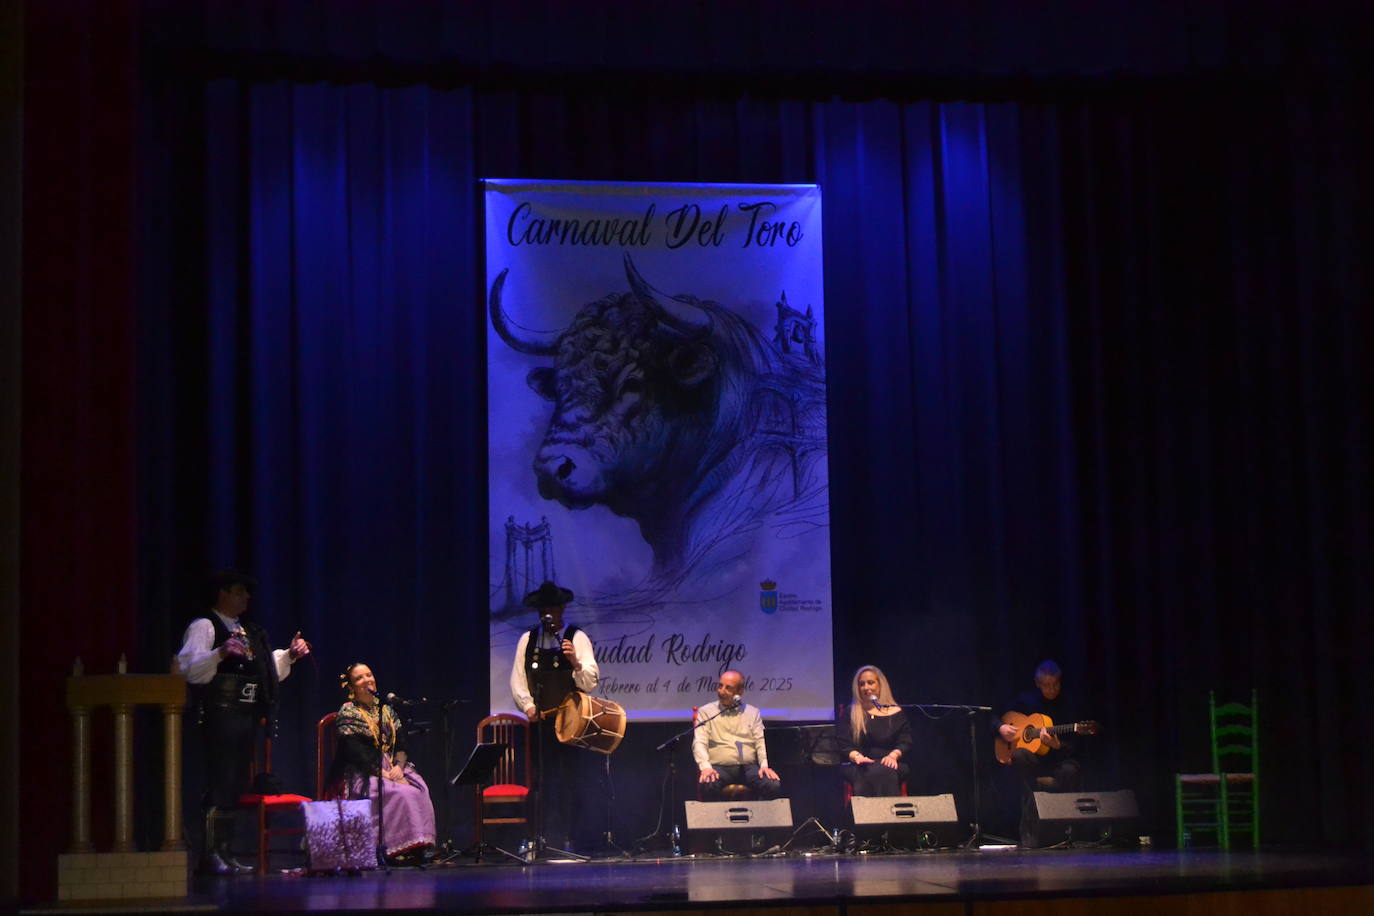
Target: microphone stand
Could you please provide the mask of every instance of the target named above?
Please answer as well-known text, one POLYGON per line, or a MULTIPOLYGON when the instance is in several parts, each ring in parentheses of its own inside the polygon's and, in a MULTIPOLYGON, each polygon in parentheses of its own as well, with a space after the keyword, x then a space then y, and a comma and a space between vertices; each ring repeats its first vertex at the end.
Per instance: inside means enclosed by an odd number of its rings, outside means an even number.
POLYGON ((645 850, 655 841, 667 839, 674 856, 681 856, 680 830, 677 824, 676 799, 676 765, 673 750, 681 739, 695 732, 698 728, 722 714, 728 707, 721 707, 716 713, 675 734, 663 742, 654 749, 656 753, 667 751, 667 788, 660 800, 660 812, 659 827, 651 834, 635 842, 634 847, 636 854, 645 850), (665 838, 662 829, 662 820, 663 804, 665 795, 670 813, 671 828, 665 838))
POLYGON ((384 713, 386 701, 374 691, 370 691, 374 697, 378 718, 378 762, 379 766, 378 779, 377 824, 377 841, 376 854, 378 865, 384 873, 390 875, 390 866, 387 860, 383 829, 383 794, 385 781, 386 761, 383 738, 385 722, 384 713))
MULTIPOLYGON (((969 825, 971 829, 971 836, 960 846, 964 848, 979 848, 983 837, 980 820, 980 809, 981 805, 978 769, 978 745, 977 714, 983 712, 991 713, 992 707, 963 704, 940 704, 918 703, 916 704, 883 704, 904 709, 918 709, 922 711, 962 712, 966 714, 969 728, 973 797, 972 821, 969 825)), ((1004 839, 999 837, 989 837, 993 839, 1004 839)))

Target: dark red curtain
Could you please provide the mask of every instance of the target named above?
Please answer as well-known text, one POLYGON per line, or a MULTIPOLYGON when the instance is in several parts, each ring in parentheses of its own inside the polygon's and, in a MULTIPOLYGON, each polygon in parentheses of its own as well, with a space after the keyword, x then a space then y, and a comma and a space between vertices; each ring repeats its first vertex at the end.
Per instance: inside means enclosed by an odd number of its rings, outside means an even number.
MULTIPOLYGON (((21 893, 29 900, 54 893, 56 856, 70 840, 70 719, 65 709, 64 680, 78 657, 88 673, 112 673, 122 653, 137 665, 138 611, 135 578, 138 554, 134 484, 137 443, 135 416, 137 314, 135 293, 137 5, 131 2, 27 4, 25 20, 23 337, 21 635, 20 786, 21 893)), ((111 819, 107 792, 97 788, 94 827, 108 849, 111 819)), ((93 764, 98 787, 109 775, 107 758, 93 764)), ((98 737, 109 723, 97 720, 98 737)))

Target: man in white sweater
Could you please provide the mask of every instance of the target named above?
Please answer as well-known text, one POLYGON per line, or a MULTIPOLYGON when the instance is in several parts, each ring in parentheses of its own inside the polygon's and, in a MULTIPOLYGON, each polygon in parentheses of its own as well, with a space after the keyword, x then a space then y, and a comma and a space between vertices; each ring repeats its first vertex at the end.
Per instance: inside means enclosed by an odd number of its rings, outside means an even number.
POLYGON ((699 770, 699 782, 703 800, 716 800, 726 784, 744 784, 762 799, 776 798, 781 792, 780 778, 768 765, 763 723, 759 710, 743 701, 744 677, 739 671, 729 670, 721 674, 717 687, 718 701, 702 705, 697 712, 692 754, 699 770))

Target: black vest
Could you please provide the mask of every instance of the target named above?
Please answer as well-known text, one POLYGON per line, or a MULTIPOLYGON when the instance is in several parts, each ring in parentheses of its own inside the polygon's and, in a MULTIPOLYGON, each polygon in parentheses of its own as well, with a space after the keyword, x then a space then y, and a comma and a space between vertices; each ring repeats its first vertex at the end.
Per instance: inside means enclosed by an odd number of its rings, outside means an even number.
MULTIPOLYGON (((537 625, 530 629, 525 654, 525 668, 526 680, 537 709, 541 711, 556 709, 568 695, 576 691, 572 665, 560 650, 541 649, 537 648, 543 626, 537 625)), ((560 639, 572 640, 579 627, 569 624, 560 639)))
MULTIPOLYGON (((212 706, 224 709, 236 709, 261 716, 274 715, 279 682, 271 648, 264 630, 253 622, 238 620, 253 655, 251 659, 230 655, 221 660, 211 681, 202 685, 192 685, 192 693, 199 706, 212 706)), ((218 649, 233 635, 218 614, 211 612, 205 616, 214 628, 214 648, 218 649)))

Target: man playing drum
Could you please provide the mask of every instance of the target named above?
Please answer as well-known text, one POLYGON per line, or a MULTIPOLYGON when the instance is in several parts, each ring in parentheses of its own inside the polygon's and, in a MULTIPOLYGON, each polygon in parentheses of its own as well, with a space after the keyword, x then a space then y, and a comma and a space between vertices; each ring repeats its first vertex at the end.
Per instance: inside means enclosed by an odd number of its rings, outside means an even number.
POLYGON ((539 613, 540 620, 521 636, 515 651, 510 681, 512 697, 517 708, 523 710, 537 731, 531 738, 536 787, 545 821, 540 833, 556 847, 567 837, 565 848, 589 854, 597 850, 607 834, 608 756, 559 741, 554 724, 558 708, 570 694, 594 692, 600 676, 591 640, 577 625, 564 625, 564 609, 573 599, 573 592, 548 581, 524 597, 524 604, 539 613))

